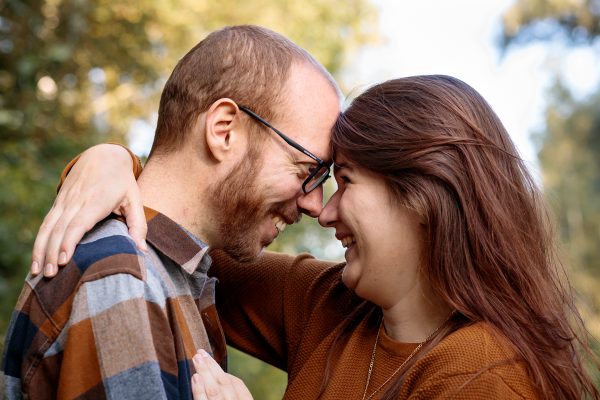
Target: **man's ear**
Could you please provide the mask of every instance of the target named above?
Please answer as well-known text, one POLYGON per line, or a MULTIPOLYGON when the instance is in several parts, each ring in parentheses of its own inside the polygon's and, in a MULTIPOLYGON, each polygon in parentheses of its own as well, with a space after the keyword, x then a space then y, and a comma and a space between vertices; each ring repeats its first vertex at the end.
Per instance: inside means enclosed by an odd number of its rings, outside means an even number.
POLYGON ((240 145, 244 145, 241 139, 240 125, 234 123, 235 117, 240 111, 237 105, 233 100, 227 98, 223 98, 214 102, 206 113, 205 124, 206 141, 208 154, 218 161, 222 161, 229 155, 234 153, 240 145))

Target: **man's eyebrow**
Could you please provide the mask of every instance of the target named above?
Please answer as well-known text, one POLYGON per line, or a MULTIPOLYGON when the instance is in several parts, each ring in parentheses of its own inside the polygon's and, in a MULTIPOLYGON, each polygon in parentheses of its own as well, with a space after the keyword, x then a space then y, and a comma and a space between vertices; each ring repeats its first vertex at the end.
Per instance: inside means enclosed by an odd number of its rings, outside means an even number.
POLYGON ((281 138, 281 142, 278 143, 281 145, 283 150, 287 153, 293 163, 297 165, 302 164, 313 165, 317 165, 317 162, 302 152, 300 152, 295 148, 291 146, 287 145, 288 144, 281 138))
POLYGON ((306 158, 308 159, 300 159, 297 157, 295 157, 294 160, 295 164, 300 165, 314 166, 318 164, 316 161, 308 157, 306 158))

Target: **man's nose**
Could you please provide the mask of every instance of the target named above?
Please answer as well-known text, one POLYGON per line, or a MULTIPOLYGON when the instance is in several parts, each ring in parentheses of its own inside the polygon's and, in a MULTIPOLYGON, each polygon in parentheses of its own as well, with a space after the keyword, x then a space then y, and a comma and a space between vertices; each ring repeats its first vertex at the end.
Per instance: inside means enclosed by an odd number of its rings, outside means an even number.
POLYGON ((320 215, 323 208, 323 189, 322 184, 309 193, 300 195, 297 200, 297 205, 301 212, 311 217, 316 218, 320 215))

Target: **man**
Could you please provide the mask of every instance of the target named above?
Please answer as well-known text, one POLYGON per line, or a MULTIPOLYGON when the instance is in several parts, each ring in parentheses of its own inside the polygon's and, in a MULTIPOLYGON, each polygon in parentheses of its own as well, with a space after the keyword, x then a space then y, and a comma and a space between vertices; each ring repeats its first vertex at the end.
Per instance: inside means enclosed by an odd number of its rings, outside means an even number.
MULTIPOLYGON (((9 327, 2 366, 8 398, 68 398, 91 397, 127 399, 132 398, 190 398, 191 359, 200 347, 210 352, 217 361, 225 363, 225 340, 214 306, 214 279, 206 275, 211 263, 207 248, 221 249, 240 262, 254 259, 287 225, 296 222, 302 212, 316 217, 322 208, 322 182, 328 177, 330 160, 329 131, 339 113, 339 92, 332 78, 310 55, 282 36, 257 26, 228 27, 209 35, 180 60, 166 84, 161 97, 157 129, 151 153, 138 182, 146 209, 148 251, 138 251, 125 223, 110 217, 85 236, 72 254, 63 253, 57 261, 34 258, 33 270, 55 275, 58 261, 71 259, 57 279, 27 278, 9 327)), ((109 147, 106 154, 117 159, 123 155, 109 147)), ((44 225, 55 226, 52 212, 44 225)), ((55 238, 58 230, 67 228, 59 224, 54 228, 55 238)), ((58 201, 52 209, 56 214, 61 205, 58 201)), ((74 167, 68 178, 78 173, 74 167)), ((127 215, 127 204, 120 207, 127 215)))

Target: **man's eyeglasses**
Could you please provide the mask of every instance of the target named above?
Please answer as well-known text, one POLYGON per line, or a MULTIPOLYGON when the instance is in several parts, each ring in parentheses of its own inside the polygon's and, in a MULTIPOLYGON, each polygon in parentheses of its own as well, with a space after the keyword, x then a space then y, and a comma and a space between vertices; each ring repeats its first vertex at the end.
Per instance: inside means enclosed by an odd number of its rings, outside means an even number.
POLYGON ((311 168, 308 176, 302 184, 302 189, 305 194, 309 193, 320 186, 329 178, 330 170, 330 164, 322 160, 318 157, 274 127, 268 122, 248 108, 244 106, 239 106, 240 111, 241 110, 257 121, 269 128, 284 140, 288 144, 312 159, 317 162, 317 165, 311 168))

